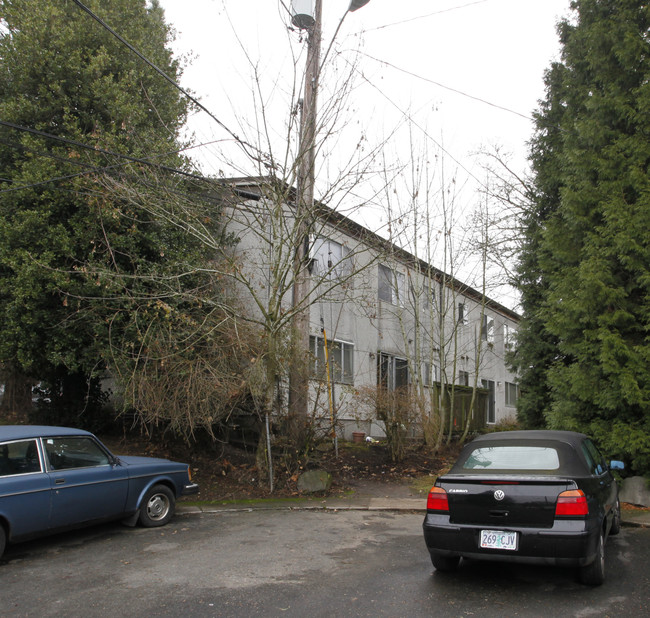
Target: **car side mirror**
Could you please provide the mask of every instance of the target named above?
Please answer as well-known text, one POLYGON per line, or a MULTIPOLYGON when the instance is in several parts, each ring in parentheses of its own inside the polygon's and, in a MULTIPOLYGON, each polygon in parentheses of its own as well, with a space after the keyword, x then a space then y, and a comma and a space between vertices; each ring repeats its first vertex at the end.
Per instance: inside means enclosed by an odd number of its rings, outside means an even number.
POLYGON ((612 460, 609 465, 611 471, 612 470, 624 470, 625 466, 624 462, 616 460, 612 460))

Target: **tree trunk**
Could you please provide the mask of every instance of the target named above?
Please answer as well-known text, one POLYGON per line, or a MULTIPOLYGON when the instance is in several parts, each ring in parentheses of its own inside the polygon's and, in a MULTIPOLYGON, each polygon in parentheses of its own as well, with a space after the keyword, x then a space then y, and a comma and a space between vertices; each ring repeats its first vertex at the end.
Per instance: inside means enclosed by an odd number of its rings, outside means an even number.
POLYGON ((26 422, 32 409, 32 388, 34 380, 17 370, 9 370, 3 373, 4 381, 4 393, 0 402, 0 415, 3 419, 15 422, 26 422))

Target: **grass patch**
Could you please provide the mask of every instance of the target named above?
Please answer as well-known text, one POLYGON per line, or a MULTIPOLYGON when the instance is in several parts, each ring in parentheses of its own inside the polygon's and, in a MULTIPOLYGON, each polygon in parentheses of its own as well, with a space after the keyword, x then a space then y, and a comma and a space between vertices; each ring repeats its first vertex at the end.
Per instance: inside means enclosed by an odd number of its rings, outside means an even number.
POLYGON ((434 475, 427 475, 413 479, 409 484, 411 491, 419 495, 427 496, 431 488, 434 484, 437 477, 434 475))
POLYGON ((193 506, 197 507, 212 506, 238 506, 242 507, 265 506, 271 507, 276 506, 286 506, 302 504, 307 504, 313 502, 319 502, 325 499, 327 496, 306 496, 284 497, 255 498, 247 499, 223 499, 199 501, 179 501, 177 504, 184 506, 193 506))

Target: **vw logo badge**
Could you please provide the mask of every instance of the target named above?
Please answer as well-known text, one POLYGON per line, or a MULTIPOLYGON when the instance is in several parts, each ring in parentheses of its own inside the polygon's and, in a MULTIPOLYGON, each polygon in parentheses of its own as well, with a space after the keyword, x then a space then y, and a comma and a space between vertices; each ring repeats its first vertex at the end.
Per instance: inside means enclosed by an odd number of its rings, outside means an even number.
POLYGON ((505 498, 505 494, 503 490, 496 490, 494 493, 494 498, 498 501, 500 501, 504 499, 505 498))

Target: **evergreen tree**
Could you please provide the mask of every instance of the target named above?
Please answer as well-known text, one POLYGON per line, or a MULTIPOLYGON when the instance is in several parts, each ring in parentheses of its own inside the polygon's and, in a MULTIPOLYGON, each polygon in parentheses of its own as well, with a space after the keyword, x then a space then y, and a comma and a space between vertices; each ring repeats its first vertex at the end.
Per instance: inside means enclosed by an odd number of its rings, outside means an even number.
MULTIPOLYGON (((181 167, 179 131, 186 117, 187 104, 181 94, 76 3, 69 0, 0 0, 0 135, 0 365, 21 384, 26 376, 43 382, 59 411, 55 422, 84 422, 79 416, 89 402, 102 402, 97 379, 110 363, 109 340, 121 347, 139 347, 138 334, 146 329, 145 322, 170 314, 170 304, 180 306, 183 290, 199 285, 195 278, 172 278, 189 262, 200 258, 205 251, 175 224, 166 223, 140 212, 127 200, 107 190, 106 174, 122 183, 137 182, 140 191, 150 190, 142 183, 149 167, 118 156, 125 155, 176 168, 181 167), (133 323, 135 304, 161 296, 172 299, 163 304, 151 301, 151 311, 140 311, 137 328, 133 323), (164 291, 157 284, 165 274, 169 276, 164 291), (69 411, 66 419, 59 410, 69 411)), ((158 3, 141 0, 85 0, 85 5, 175 81, 180 69, 169 48, 170 32, 158 3)))
POLYGON ((650 143, 648 139, 650 128, 650 6, 638 0, 579 0, 572 3, 574 18, 559 25, 563 59, 547 73, 547 97, 537 117, 537 129, 531 152, 539 196, 530 217, 527 244, 521 262, 525 314, 519 356, 523 385, 539 380, 538 388, 524 398, 522 412, 530 403, 538 417, 542 413, 550 427, 582 430, 594 434, 608 453, 626 458, 638 470, 650 471, 650 268, 649 226, 650 222, 650 143))
POLYGON ((542 309, 549 286, 548 276, 541 265, 543 253, 547 252, 542 238, 548 220, 557 209, 560 199, 561 176, 558 153, 561 148, 562 135, 561 124, 564 111, 562 82, 563 66, 558 64, 553 66, 546 74, 547 99, 542 102, 540 111, 535 115, 538 129, 531 143, 531 162, 535 174, 533 187, 534 198, 523 217, 523 242, 517 269, 516 284, 521 294, 523 313, 516 350, 509 359, 513 370, 519 374, 521 396, 518 402, 518 418, 527 428, 543 428, 546 424, 546 413, 550 400, 550 390, 548 382, 548 370, 557 357, 557 339, 545 325, 542 309))

